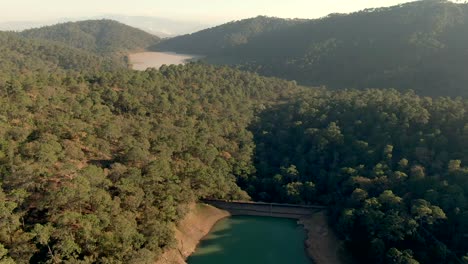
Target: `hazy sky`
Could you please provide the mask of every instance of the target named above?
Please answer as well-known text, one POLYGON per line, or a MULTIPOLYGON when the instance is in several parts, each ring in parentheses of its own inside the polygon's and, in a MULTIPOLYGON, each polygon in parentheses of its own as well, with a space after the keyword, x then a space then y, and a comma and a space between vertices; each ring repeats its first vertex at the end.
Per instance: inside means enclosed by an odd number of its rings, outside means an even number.
POLYGON ((97 16, 107 14, 139 15, 191 20, 196 20, 213 23, 262 15, 274 16, 288 18, 318 18, 334 12, 346 13, 372 7, 389 6, 411 1, 391 0, 0 0, 0 22, 9 21, 30 21, 63 18, 84 17, 97 16))

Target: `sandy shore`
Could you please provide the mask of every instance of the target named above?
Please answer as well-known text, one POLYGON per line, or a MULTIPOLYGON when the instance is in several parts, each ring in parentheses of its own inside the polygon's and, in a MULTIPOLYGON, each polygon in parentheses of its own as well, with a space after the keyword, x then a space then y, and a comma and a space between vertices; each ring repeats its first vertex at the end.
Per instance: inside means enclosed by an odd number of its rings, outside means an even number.
POLYGON ((221 210, 209 205, 203 204, 194 204, 190 206, 190 211, 186 217, 179 224, 175 231, 175 237, 178 243, 177 248, 171 249, 165 252, 156 264, 186 264, 186 258, 194 252, 201 239, 207 235, 215 224, 220 220, 230 215, 227 211, 221 210))

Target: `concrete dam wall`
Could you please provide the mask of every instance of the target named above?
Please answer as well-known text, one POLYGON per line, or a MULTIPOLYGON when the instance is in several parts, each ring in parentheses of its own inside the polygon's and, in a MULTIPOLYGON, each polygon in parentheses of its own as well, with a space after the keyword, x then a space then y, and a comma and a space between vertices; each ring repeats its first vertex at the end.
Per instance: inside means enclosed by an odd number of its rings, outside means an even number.
POLYGON ((227 211, 233 215, 243 215, 262 216, 266 216, 297 219, 325 210, 327 208, 324 206, 302 205, 282 204, 272 203, 248 202, 231 201, 215 200, 202 200, 202 202, 227 211))

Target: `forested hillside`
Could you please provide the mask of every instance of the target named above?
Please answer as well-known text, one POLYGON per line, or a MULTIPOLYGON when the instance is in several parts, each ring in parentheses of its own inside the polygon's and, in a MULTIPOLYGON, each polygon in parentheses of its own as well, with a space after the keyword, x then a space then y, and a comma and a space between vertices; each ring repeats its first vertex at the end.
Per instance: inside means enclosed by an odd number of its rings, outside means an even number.
POLYGON ((124 63, 119 61, 101 57, 95 54, 70 47, 65 45, 44 40, 33 40, 22 37, 15 33, 7 32, 0 32, 0 81, 5 79, 7 75, 14 77, 19 74, 26 74, 39 71, 46 72, 61 70, 81 70, 114 69, 120 67, 125 67, 124 63))
POLYGON ((401 94, 393 90, 378 90, 334 92, 321 89, 302 89, 291 83, 225 68, 194 64, 174 66, 144 72, 124 71, 108 73, 81 74, 77 73, 25 76, 1 84, 0 121, 1 221, 0 245, 3 261, 13 260, 17 263, 42 263, 57 261, 92 263, 151 263, 173 240, 172 225, 185 214, 184 205, 199 198, 246 199, 245 190, 254 200, 329 205, 334 225, 358 258, 366 263, 455 263, 467 253, 468 213, 467 197, 468 103, 465 99, 438 99, 422 98, 412 93, 401 94))
POLYGON ((286 95, 296 86, 287 82, 263 77, 230 69, 199 65, 165 67, 161 69, 143 72, 129 71, 96 73, 91 75, 67 74, 38 75, 34 78, 18 75, 15 82, 0 83, 0 182, 3 190, 0 194, 0 262, 5 263, 142 263, 153 263, 163 249, 173 242, 172 225, 184 215, 184 205, 203 197, 246 199, 246 195, 236 184, 236 176, 249 175, 253 170, 251 158, 254 147, 252 134, 246 129, 256 109, 286 95))
POLYGON ((265 33, 281 29, 286 29, 293 25, 299 24, 307 20, 297 19, 284 19, 261 16, 254 18, 231 22, 215 27, 203 30, 196 33, 171 38, 154 45, 151 49, 159 51, 175 51, 181 53, 195 54, 212 55, 219 55, 231 48, 246 44, 254 37, 265 33))
MULTIPOLYGON (((324 18, 298 23, 260 33, 231 48, 225 48, 224 44, 212 40, 221 39, 230 31, 221 27, 162 42, 159 46, 172 51, 208 55, 207 61, 215 63, 239 64, 245 69, 254 70, 262 74, 285 78, 309 85, 318 86, 325 85, 332 89, 355 88, 394 88, 400 90, 414 89, 420 95, 440 96, 468 96, 466 69, 468 65, 468 5, 436 0, 437 1, 420 1, 387 8, 371 9, 349 14, 332 14, 324 18), (209 46, 211 50, 222 51, 214 54, 203 48, 209 46), (188 40, 199 39, 197 46, 188 40)), ((240 27, 245 21, 230 24, 230 27, 240 27)))
POLYGON ((440 1, 425 1, 346 15, 335 15, 312 21, 275 19, 263 17, 236 22, 165 42, 180 52, 208 54, 208 60, 226 61, 236 57, 240 67, 309 84, 326 85, 332 88, 357 88, 340 90, 299 86, 294 82, 266 77, 233 68, 196 63, 137 72, 127 69, 125 61, 117 59, 123 53, 151 45, 158 39, 112 21, 93 21, 63 24, 22 33, 0 32, 0 263, 153 263, 174 241, 173 227, 186 214, 187 205, 202 198, 239 199, 306 204, 328 205, 332 224, 360 263, 393 264, 456 264, 468 262, 468 133, 467 64, 468 48, 467 5, 440 1), (439 97, 435 95, 463 95, 459 98, 439 97), (396 89, 364 89, 369 86, 396 89))
POLYGON ((271 108, 261 113, 252 127, 256 144, 255 159, 256 174, 251 177, 240 179, 239 184, 255 199, 266 201, 296 203, 320 203, 330 206, 335 227, 363 263, 460 263, 459 258, 468 252, 468 149, 468 99, 451 100, 446 98, 433 99, 419 97, 413 93, 401 94, 394 90, 375 90, 334 92, 313 90, 295 97, 292 101, 271 108))
POLYGON ((145 49, 159 41, 159 38, 142 30, 131 27, 116 21, 102 19, 104 20, 91 20, 76 22, 70 22, 23 31, 21 35, 28 38, 51 40, 63 43, 70 46, 92 52, 99 53, 124 52, 145 49))
POLYGON ((0 82, 10 78, 14 79, 17 74, 28 74, 40 72, 47 73, 68 70, 93 72, 97 70, 107 70, 111 71, 128 67, 128 62, 125 58, 126 54, 131 51, 144 49, 158 41, 158 38, 142 31, 111 20, 96 20, 62 24, 24 31, 20 33, 0 31, 0 76, 0 82))

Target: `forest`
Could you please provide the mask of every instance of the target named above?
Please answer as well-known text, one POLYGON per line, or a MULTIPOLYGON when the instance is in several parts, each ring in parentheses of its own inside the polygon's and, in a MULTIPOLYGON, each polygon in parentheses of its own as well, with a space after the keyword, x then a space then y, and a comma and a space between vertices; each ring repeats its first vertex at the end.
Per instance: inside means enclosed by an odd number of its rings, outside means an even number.
POLYGON ((192 54, 215 55, 221 55, 232 48, 244 45, 256 37, 268 32, 274 32, 281 29, 288 29, 292 26, 307 21, 304 19, 284 19, 271 17, 259 16, 258 17, 231 22, 215 27, 207 29, 191 34, 179 36, 161 41, 149 47, 149 49, 158 50, 166 50, 175 51, 181 53, 192 54))
POLYGON ((466 49, 468 45, 468 4, 460 4, 442 0, 423 0, 386 8, 368 9, 349 14, 331 14, 320 19, 304 20, 283 20, 276 18, 260 17, 233 22, 188 35, 162 41, 151 49, 205 55, 208 63, 234 65, 245 70, 255 71, 263 75, 280 77, 310 86, 325 86, 332 89, 341 89, 392 88, 402 91, 410 89, 423 96, 468 96, 466 85, 468 81, 466 71, 468 56, 466 49))
MULTIPOLYGON (((258 73, 246 71, 253 63, 234 67, 209 64, 202 62, 137 71, 131 70, 123 54, 152 46, 160 40, 141 31, 107 20, 70 23, 22 32, 0 32, 0 263, 154 263, 164 251, 175 244, 174 227, 187 213, 188 205, 205 198, 325 205, 328 209, 330 224, 360 263, 393 264, 442 263, 451 264, 468 263, 468 103, 466 86, 462 86, 463 53, 458 54, 459 70, 451 72, 450 82, 440 76, 458 65, 436 64, 434 54, 448 54, 454 58, 454 49, 448 48, 427 52, 425 44, 455 45, 462 51, 464 36, 453 37, 452 31, 463 26, 465 5, 436 1, 425 1, 388 8, 364 11, 347 15, 334 15, 315 21, 270 19, 261 17, 248 20, 238 32, 234 21, 228 25, 235 34, 219 43, 210 29, 204 32, 219 48, 217 54, 243 49, 283 30, 293 35, 298 26, 313 35, 319 26, 329 25, 322 33, 333 35, 345 30, 334 24, 361 20, 369 27, 377 27, 379 23, 368 23, 370 18, 390 27, 397 17, 408 35, 422 25, 432 25, 420 33, 431 40, 415 47, 422 62, 427 59, 428 67, 440 67, 431 76, 423 69, 410 80, 406 78, 414 65, 396 56, 391 62, 403 72, 384 81, 390 86, 370 89, 357 72, 349 79, 335 79, 357 89, 338 89, 344 87, 302 86, 308 81, 290 81, 258 74, 275 75, 256 69, 258 73), (425 14, 420 17, 421 25, 413 22, 422 5, 425 13, 446 11, 447 16, 430 16, 438 23, 437 34, 424 35, 434 28, 425 14), (108 34, 104 36, 99 31, 110 27, 108 34), (460 10, 460 16, 449 15, 460 10), (409 22, 401 19, 404 13, 409 22)), ((361 45, 363 53, 367 49, 369 60, 343 60, 349 41, 344 43, 337 56, 320 56, 320 66, 326 59, 330 62, 379 64, 377 51, 361 45)), ((363 34, 373 34, 376 42, 410 53, 404 36, 392 42, 370 29, 362 29, 363 34)), ((327 80, 326 73, 314 70, 314 80, 327 80)), ((288 45, 303 45, 292 38, 288 45)), ((289 70, 300 64, 288 63, 289 70)), ((354 65, 356 71, 370 72, 354 65)), ((266 64, 281 67, 281 63, 266 64)))
POLYGON ((295 86, 291 83, 226 68, 192 64, 187 66, 172 66, 144 72, 129 71, 96 73, 91 75, 73 74, 40 75, 12 80, 1 84, 0 133, 0 165, 2 188, 0 199, 0 239, 3 261, 21 263, 152 263, 164 247, 169 246, 173 241, 171 225, 184 215, 184 205, 203 197, 245 199, 249 196, 236 185, 236 176, 246 175, 252 172, 251 158, 253 149, 252 134, 246 129, 255 110, 287 95, 295 86))
POLYGON ((90 20, 74 22, 70 22, 34 29, 22 31, 20 34, 24 37, 32 39, 42 39, 59 42, 76 48, 92 52, 110 55, 117 52, 125 52, 129 50, 143 50, 159 42, 160 38, 150 34, 144 31, 112 20, 103 19, 101 20, 90 20))
POLYGON ((9 78, 13 78, 19 75, 37 72, 74 71, 79 71, 112 70, 119 68, 126 68, 126 64, 122 59, 105 57, 101 56, 97 54, 74 48, 63 44, 47 40, 29 39, 23 37, 14 32, 0 32, 0 73, 3 81, 9 78))
POLYGON ((468 242, 468 167, 464 166, 468 160, 468 100, 458 99, 419 97, 412 92, 400 93, 395 90, 374 90, 331 92, 326 90, 308 90, 284 104, 276 105, 261 113, 251 125, 256 146, 254 158, 256 174, 250 177, 239 179, 239 184, 256 200, 292 203, 328 205, 332 216, 333 225, 362 263, 418 263, 460 263, 458 256, 466 254, 468 242))

